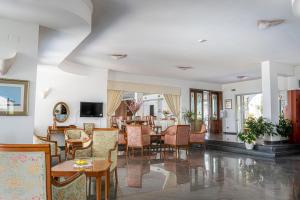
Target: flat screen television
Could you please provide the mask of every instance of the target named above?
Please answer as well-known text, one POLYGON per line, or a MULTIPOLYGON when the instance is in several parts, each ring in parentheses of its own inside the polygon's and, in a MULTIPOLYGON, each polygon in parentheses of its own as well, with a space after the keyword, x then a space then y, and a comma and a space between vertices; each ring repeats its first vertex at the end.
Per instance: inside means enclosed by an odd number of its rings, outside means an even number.
POLYGON ((99 102, 81 102, 80 105, 80 117, 103 117, 103 103, 99 102))

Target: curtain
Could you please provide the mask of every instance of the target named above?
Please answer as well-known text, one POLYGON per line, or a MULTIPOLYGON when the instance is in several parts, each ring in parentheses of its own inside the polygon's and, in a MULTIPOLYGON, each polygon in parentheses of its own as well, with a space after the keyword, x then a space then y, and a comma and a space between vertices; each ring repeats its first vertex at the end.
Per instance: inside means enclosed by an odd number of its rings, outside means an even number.
POLYGON ((119 90, 108 90, 107 97, 107 114, 108 118, 107 119, 107 124, 109 128, 111 126, 110 121, 111 116, 115 113, 116 109, 118 108, 121 103, 123 94, 123 91, 119 90))
POLYGON ((180 97, 179 95, 165 94, 164 95, 165 99, 172 113, 174 114, 178 121, 180 121, 180 97))

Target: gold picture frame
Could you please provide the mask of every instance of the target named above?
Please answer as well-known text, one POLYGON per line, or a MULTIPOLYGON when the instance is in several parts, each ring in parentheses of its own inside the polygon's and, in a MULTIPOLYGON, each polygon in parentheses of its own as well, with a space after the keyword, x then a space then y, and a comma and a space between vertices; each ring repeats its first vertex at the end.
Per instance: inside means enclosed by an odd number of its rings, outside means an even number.
POLYGON ((24 80, 6 79, 0 79, 0 116, 27 116, 28 114, 28 97, 29 85, 29 81, 24 80))

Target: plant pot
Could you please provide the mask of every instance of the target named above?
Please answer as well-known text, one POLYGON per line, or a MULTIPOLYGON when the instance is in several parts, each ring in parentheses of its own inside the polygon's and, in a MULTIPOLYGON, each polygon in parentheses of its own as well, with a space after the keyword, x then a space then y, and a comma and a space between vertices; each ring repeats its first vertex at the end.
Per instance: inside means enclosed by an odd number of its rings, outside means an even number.
POLYGON ((247 150, 252 150, 254 148, 254 144, 252 143, 248 144, 250 143, 245 143, 245 146, 247 150))
POLYGON ((270 135, 265 135, 264 137, 264 141, 268 143, 269 142, 277 142, 281 141, 281 136, 277 135, 270 136, 272 135, 268 136, 270 135))

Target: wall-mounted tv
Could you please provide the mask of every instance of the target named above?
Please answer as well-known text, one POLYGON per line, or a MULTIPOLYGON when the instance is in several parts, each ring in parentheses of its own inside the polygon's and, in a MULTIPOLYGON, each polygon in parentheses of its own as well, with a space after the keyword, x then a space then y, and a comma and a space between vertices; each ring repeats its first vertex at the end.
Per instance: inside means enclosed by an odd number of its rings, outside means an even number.
POLYGON ((99 102, 81 102, 80 105, 80 117, 103 117, 103 103, 99 102))

